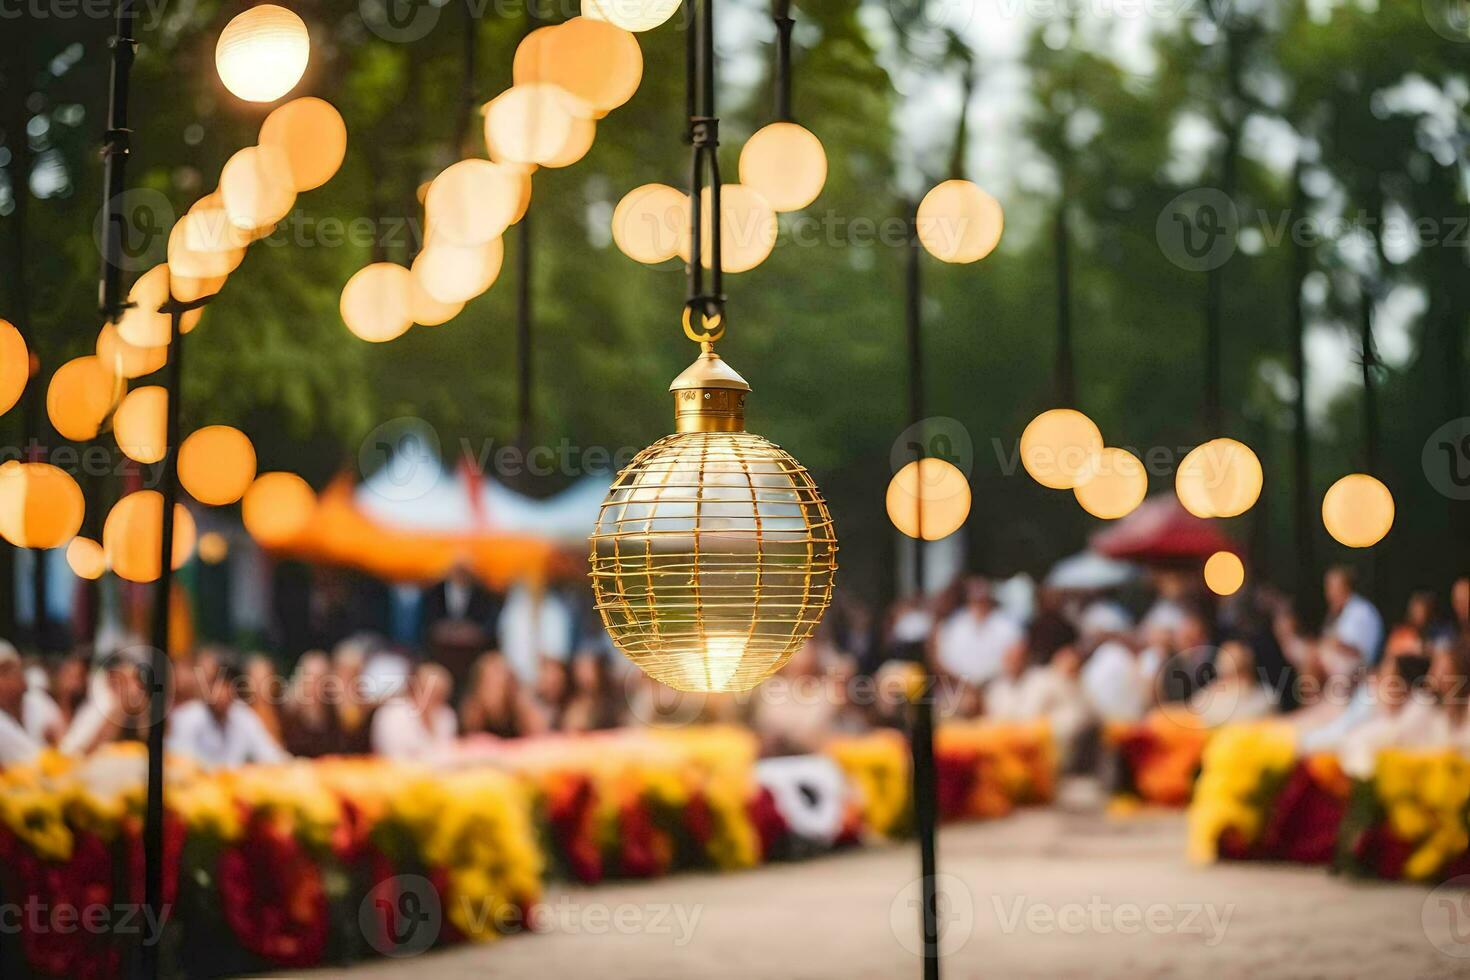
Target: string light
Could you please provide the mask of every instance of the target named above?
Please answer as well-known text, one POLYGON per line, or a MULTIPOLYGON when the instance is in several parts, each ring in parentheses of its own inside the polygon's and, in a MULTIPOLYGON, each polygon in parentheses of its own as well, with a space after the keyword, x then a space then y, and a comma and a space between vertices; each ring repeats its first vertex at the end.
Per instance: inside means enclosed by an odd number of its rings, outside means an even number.
POLYGON ((828 173, 827 157, 820 140, 806 128, 793 122, 777 121, 764 127, 751 136, 743 148, 739 160, 739 174, 742 183, 759 192, 776 212, 797 211, 810 205, 822 192, 828 173))
POLYGON ((19 400, 30 377, 30 355, 24 339, 17 328, 7 321, 0 319, 0 414, 9 411, 19 400))
POLYGON ((306 25, 294 12, 275 4, 260 4, 234 17, 222 32, 216 47, 216 66, 220 79, 228 90, 243 100, 262 103, 273 102, 288 93, 302 79, 310 57, 310 39, 306 25))
POLYGON ((636 33, 654 29, 669 20, 678 10, 681 0, 582 0, 581 12, 585 18, 607 21, 627 31, 636 33))
POLYGON ((1228 551, 1221 551, 1213 554, 1206 561, 1203 572, 1205 583, 1210 590, 1219 596, 1229 596, 1238 591, 1244 583, 1245 575, 1244 565, 1238 556, 1228 551))
POLYGON ((686 194, 668 185, 652 183, 643 185, 627 193, 614 210, 612 218, 612 233, 614 241, 623 253, 638 262, 654 264, 668 260, 679 254, 688 230, 689 202, 686 194))
POLYGON ((1256 454, 1246 445, 1233 439, 1218 438, 1197 446, 1186 455, 1177 470, 1175 483, 1176 493, 1181 503, 1190 513, 1202 518, 1230 518, 1244 513, 1257 503, 1263 484, 1263 469, 1256 454))
POLYGON ((239 229, 255 230, 272 226, 286 216, 295 204, 296 194, 291 183, 291 167, 286 152, 279 147, 258 145, 241 149, 228 160, 220 174, 220 195, 222 206, 232 224, 239 229))
POLYGON ((442 242, 433 244, 414 260, 412 275, 427 294, 441 303, 463 303, 487 291, 498 277, 502 266, 504 252, 502 239, 498 238, 482 245, 460 246, 442 242))
POLYGON ((558 86, 590 107, 593 114, 600 117, 626 103, 638 89, 643 74, 643 58, 638 42, 629 31, 607 21, 584 17, 571 18, 563 24, 540 28, 528 35, 518 46, 513 63, 513 78, 516 85, 543 82, 558 86))
POLYGON ((129 344, 120 337, 115 326, 109 323, 104 325, 99 332, 95 350, 100 361, 112 374, 125 379, 137 378, 160 370, 166 363, 168 350, 167 346, 146 348, 129 344))
MULTIPOLYGON (((162 348, 169 344, 171 337, 170 314, 158 312, 169 302, 172 282, 171 265, 157 265, 138 278, 128 295, 129 306, 117 323, 117 333, 120 340, 135 347, 146 348, 162 348)), ((197 325, 202 315, 202 310, 193 310, 182 315, 180 327, 182 333, 188 333, 197 325)), ((175 238, 181 232, 176 225, 170 239, 171 252, 175 238)))
POLYGON ((573 135, 575 102, 561 87, 542 83, 514 85, 488 104, 485 110, 485 137, 490 156, 494 161, 528 165, 539 165, 561 154, 573 135))
POLYGON ((11 461, 0 467, 0 536, 15 547, 49 549, 66 544, 79 531, 84 515, 84 499, 80 488, 71 475, 56 466, 44 463, 11 461))
POLYGON ((1077 485, 1080 472, 1093 456, 1104 448, 1103 438, 1096 424, 1084 414, 1072 409, 1052 409, 1039 414, 1023 430, 1019 446, 1022 465, 1030 476, 1043 486, 1054 489, 1072 489, 1077 485))
POLYGON ((414 289, 409 270, 395 264, 383 262, 369 265, 352 276, 343 288, 339 308, 343 321, 352 333, 365 341, 380 343, 392 340, 400 336, 412 326, 412 294, 414 289))
POLYGON ((257 457, 251 440, 240 430, 224 425, 205 426, 191 434, 181 443, 178 467, 179 479, 184 489, 200 503, 213 506, 224 506, 239 500, 250 486, 256 475, 257 457))
POLYGON ((997 200, 968 180, 954 179, 943 182, 929 191, 920 203, 917 213, 916 230, 921 243, 934 257, 949 263, 972 263, 988 256, 999 243, 1004 225, 1003 210, 997 200))
POLYGON ((119 447, 125 456, 137 462, 149 464, 162 460, 166 453, 167 389, 155 385, 142 387, 129 392, 122 400, 115 413, 113 421, 114 431, 119 447))
POLYGON ((288 472, 270 472, 259 475, 245 493, 242 503, 242 520, 248 532, 264 547, 277 547, 288 543, 304 531, 310 522, 315 509, 315 494, 303 478, 288 472))
POLYGON ((76 442, 86 441, 97 436, 103 423, 115 405, 121 390, 120 380, 93 354, 68 361, 56 370, 47 389, 47 412, 52 425, 63 438, 76 442))
POLYGON ((442 242, 455 245, 482 245, 501 236, 516 217, 526 179, 519 169, 485 160, 467 159, 448 167, 430 183, 425 198, 425 210, 433 236, 430 247, 442 242))
POLYGON ((1354 473, 1343 477, 1332 485, 1324 496, 1322 506, 1323 523, 1329 534, 1339 543, 1352 548, 1365 548, 1373 546, 1383 539, 1391 529, 1395 518, 1395 505, 1392 493, 1380 480, 1366 473, 1354 473))
POLYGON ((909 537, 932 541, 944 539, 963 526, 970 513, 972 498, 970 486, 965 474, 949 461, 927 457, 907 463, 889 482, 885 500, 888 517, 899 531, 909 537))
POLYGON ((263 123, 259 135, 259 145, 279 151, 285 160, 285 180, 298 194, 324 185, 338 172, 345 158, 347 143, 347 129, 341 114, 329 103, 316 97, 302 97, 274 109, 263 123))
MULTIPOLYGON (((163 496, 156 490, 139 490, 125 496, 115 504, 105 520, 103 530, 103 545, 107 565, 118 575, 128 581, 146 583, 157 579, 161 570, 163 496)), ((171 567, 177 569, 187 561, 194 549, 196 530, 192 516, 182 504, 175 504, 171 558, 171 567)))
POLYGON ((1126 516, 1141 504, 1147 494, 1147 476, 1140 459, 1122 448, 1108 447, 1091 455, 1079 471, 1073 491, 1076 498, 1085 511, 1097 518, 1111 520, 1126 516))
MULTIPOLYGON (((728 184, 721 187, 720 223, 721 265, 724 273, 740 273, 755 268, 771 254, 778 235, 778 223, 775 211, 758 191, 740 184, 728 184)), ((708 187, 701 192, 701 235, 707 242, 711 235, 711 194, 708 187)), ((678 254, 688 263, 690 247, 689 231, 686 227, 680 238, 678 254)), ((714 261, 708 250, 701 257, 702 268, 709 269, 714 261)))
POLYGON ((105 553, 100 543, 89 538, 75 536, 67 546, 65 554, 67 562, 74 574, 85 580, 98 580, 105 572, 107 567, 105 553))

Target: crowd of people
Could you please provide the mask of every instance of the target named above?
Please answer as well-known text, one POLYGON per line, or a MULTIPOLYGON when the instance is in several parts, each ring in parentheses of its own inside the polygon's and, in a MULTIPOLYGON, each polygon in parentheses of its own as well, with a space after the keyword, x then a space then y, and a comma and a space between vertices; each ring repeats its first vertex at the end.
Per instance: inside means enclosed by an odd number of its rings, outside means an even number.
MULTIPOLYGON (((680 695, 649 680, 619 655, 599 630, 573 631, 565 608, 494 596, 460 569, 425 593, 422 644, 408 648, 371 634, 350 635, 328 651, 307 651, 284 671, 273 658, 206 646, 174 661, 165 718, 168 749, 212 768, 331 755, 372 754, 395 759, 424 759, 451 752, 464 737, 512 738, 659 723, 738 722, 752 726, 769 755, 810 753, 835 734, 907 725, 914 676, 929 677, 941 717, 1049 722, 1064 764, 1078 769, 1097 760, 1098 735, 1108 723, 1139 722, 1151 713, 1200 727, 1278 714, 1298 727, 1303 748, 1338 751, 1350 768, 1370 765, 1377 750, 1390 746, 1470 745, 1465 676, 1470 640, 1470 578, 1453 583, 1445 616, 1434 593, 1414 593, 1401 620, 1390 631, 1376 606, 1358 590, 1351 569, 1338 567, 1325 574, 1321 628, 1307 629, 1294 602, 1264 586, 1218 602, 1206 601, 1189 574, 1157 574, 1148 590, 1066 589, 968 577, 934 597, 900 599, 883 615, 841 593, 819 632, 770 681, 744 694, 680 695)), ((27 659, 0 640, 0 766, 27 760, 46 747, 79 756, 107 743, 145 738, 151 717, 147 657, 124 649, 98 659, 81 652, 50 663, 27 659)))

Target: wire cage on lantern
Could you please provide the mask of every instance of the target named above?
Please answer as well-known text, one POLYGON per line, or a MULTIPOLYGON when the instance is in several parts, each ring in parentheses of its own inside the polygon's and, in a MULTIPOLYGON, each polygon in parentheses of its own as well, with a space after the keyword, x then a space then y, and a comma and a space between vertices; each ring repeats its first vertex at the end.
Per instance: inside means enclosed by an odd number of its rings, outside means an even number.
POLYGON ((831 517, 813 478, 795 458, 763 437, 744 431, 743 410, 748 385, 707 346, 700 358, 673 383, 678 431, 641 451, 619 475, 603 504, 590 543, 591 577, 602 621, 617 646, 643 670, 669 687, 689 691, 736 691, 750 689, 783 664, 814 631, 831 600, 837 545, 831 517))

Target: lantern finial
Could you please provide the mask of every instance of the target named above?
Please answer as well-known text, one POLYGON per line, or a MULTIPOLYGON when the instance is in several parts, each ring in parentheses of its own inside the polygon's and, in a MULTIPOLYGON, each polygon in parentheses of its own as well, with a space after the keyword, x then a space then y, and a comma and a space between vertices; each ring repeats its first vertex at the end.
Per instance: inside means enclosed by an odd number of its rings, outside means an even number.
POLYGON ((672 382, 669 389, 675 395, 675 419, 677 432, 738 432, 744 430, 744 406, 750 385, 715 352, 711 342, 703 342, 701 355, 672 382))

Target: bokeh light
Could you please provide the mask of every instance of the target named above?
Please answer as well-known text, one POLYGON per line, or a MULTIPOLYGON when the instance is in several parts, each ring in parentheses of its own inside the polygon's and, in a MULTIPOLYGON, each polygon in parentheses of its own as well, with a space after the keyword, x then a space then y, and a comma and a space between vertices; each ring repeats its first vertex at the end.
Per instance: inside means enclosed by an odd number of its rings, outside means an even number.
POLYGON ((490 157, 497 162, 538 165, 562 153, 573 134, 575 100, 560 87, 543 83, 512 86, 485 107, 485 138, 490 157))
MULTIPOLYGON (((726 184, 721 189, 721 266, 725 273, 739 273, 755 268, 770 255, 778 235, 778 223, 775 211, 758 191, 740 184, 726 184)), ((707 269, 713 267, 712 251, 709 247, 711 235, 712 198, 710 189, 705 187, 701 196, 701 264, 707 269)), ((681 230, 678 254, 688 263, 691 247, 688 223, 681 230)))
POLYGON ((257 146, 242 148, 228 160, 221 171, 219 191, 222 205, 230 223, 240 229, 253 230, 271 227, 291 212, 296 200, 289 157, 279 146, 257 146))
POLYGON ((56 466, 44 463, 11 461, 0 467, 0 536, 15 547, 49 549, 65 544, 76 535, 82 524, 85 506, 82 491, 72 476, 56 466))
MULTIPOLYGON (((128 295, 129 305, 117 323, 118 338, 131 345, 144 348, 166 347, 171 341, 171 315, 157 312, 169 302, 172 280, 172 258, 170 264, 154 266, 136 280, 128 295)), ((180 322, 181 333, 189 333, 202 317, 202 310, 192 310, 182 315, 180 322)), ((177 225, 170 238, 170 249, 172 253, 174 240, 182 235, 177 225)))
POLYGON ((64 439, 80 442, 96 437, 121 392, 121 382, 96 355, 87 355, 67 362, 56 370, 47 389, 47 412, 53 426, 64 439))
MULTIPOLYGON (((103 546, 108 566, 119 576, 129 581, 143 583, 155 581, 161 572, 163 497, 157 490, 140 490, 127 495, 116 503, 104 521, 103 546)), ((175 504, 171 566, 176 569, 182 566, 193 552, 196 538, 196 528, 192 516, 182 504, 175 504)))
POLYGON ((564 23, 539 29, 526 37, 517 48, 513 65, 514 84, 519 85, 541 82, 557 85, 589 106, 594 114, 600 117, 626 103, 638 89, 643 74, 643 56, 637 40, 625 29, 605 20, 585 17, 574 17, 564 23))
POLYGON ((120 337, 115 325, 105 324, 99 332, 95 350, 97 356, 110 372, 120 378, 131 379, 150 374, 160 369, 167 363, 168 347, 139 347, 128 343, 120 337))
POLYGON ((612 233, 614 241, 623 253, 636 261, 648 264, 663 262, 679 254, 682 241, 687 238, 690 216, 688 195, 665 184, 652 183, 640 186, 628 192, 617 205, 612 216, 612 233))
POLYGON ((100 543, 87 537, 74 537, 67 546, 65 554, 67 562, 73 573, 80 578, 87 580, 97 580, 105 573, 107 565, 105 553, 100 543))
POLYGON ((681 0, 582 0, 581 10, 584 17, 607 21, 630 32, 642 32, 658 27, 670 19, 678 11, 681 0))
POLYGON ((1190 513, 1202 518, 1228 518, 1243 514, 1253 506, 1259 498, 1263 484, 1263 470, 1258 458, 1248 446, 1234 439, 1220 438, 1203 443, 1191 450, 1181 462, 1176 472, 1175 489, 1181 503, 1190 513))
POLYGON ((799 210, 811 204, 821 192, 828 174, 828 161, 820 140, 804 127, 792 122, 780 121, 769 124, 753 134, 742 149, 739 161, 740 182, 760 192, 776 212, 785 212, 799 210))
POLYGON ((247 530, 257 542, 268 547, 279 546, 288 543, 304 531, 310 521, 315 508, 315 494, 305 480, 295 474, 277 471, 260 474, 246 492, 242 504, 242 519, 247 530))
POLYGON ((200 560, 206 564, 213 565, 221 564, 228 556, 229 550, 229 542, 225 535, 217 531, 209 531, 200 536, 197 549, 200 560))
POLYGON ((1082 508, 1093 516, 1101 519, 1112 520, 1126 516, 1141 504, 1147 494, 1147 475, 1140 460, 1126 449, 1107 447, 1091 455, 1079 471, 1073 492, 1082 508))
POLYGON ((1324 496, 1322 507, 1323 522, 1329 534, 1339 543, 1352 548, 1364 548, 1373 546, 1383 539, 1391 529, 1395 518, 1395 505, 1392 493, 1380 480, 1366 473, 1354 473, 1343 477, 1333 484, 1324 496))
POLYGON ((272 4, 260 4, 244 11, 229 22, 217 42, 215 58, 218 75, 227 89, 243 100, 262 103, 273 102, 288 93, 299 82, 305 71, 310 57, 310 37, 305 23, 291 10, 272 4))
POLYGON ((161 386, 153 385, 135 389, 124 396, 114 415, 113 422, 114 434, 120 449, 127 457, 141 463, 150 464, 162 460, 166 454, 167 390, 161 386))
POLYGON ((886 495, 886 508, 889 519, 899 531, 909 537, 937 540, 947 537, 963 526, 970 512, 972 496, 968 481, 963 472, 950 462, 936 458, 926 458, 907 463, 890 481, 886 495))
POLYGON ((257 456, 250 439, 240 430, 224 425, 210 425, 191 433, 181 444, 178 468, 179 478, 184 489, 200 503, 215 506, 228 505, 240 499, 256 476, 257 456))
POLYGON ((463 310, 466 304, 462 302, 446 303, 437 300, 426 291, 418 274, 420 263, 416 257, 411 277, 412 288, 411 305, 413 322, 422 326, 437 326, 448 322, 458 316, 463 310))
POLYGON ((1084 414, 1073 409, 1058 408, 1046 411, 1035 417, 1024 429, 1020 441, 1020 455, 1022 464, 1028 474, 1043 486, 1054 489, 1072 489, 1077 485, 1079 471, 1104 447, 1103 438, 1096 424, 1084 414))
POLYGON ((425 210, 432 237, 430 244, 481 245, 501 236, 516 217, 527 178, 520 169, 486 160, 467 159, 448 167, 431 182, 425 198, 425 210))
POLYGON ((1203 575, 1206 586, 1214 593, 1221 596, 1229 596, 1238 591, 1244 583, 1245 571, 1243 563, 1236 554, 1226 551, 1220 551, 1211 555, 1204 564, 1203 575))
POLYGON ((348 329, 361 340, 377 343, 389 341, 400 336, 412 326, 412 294, 414 288, 410 271, 394 263, 381 262, 369 265, 352 276, 344 287, 340 298, 340 313, 348 329))
POLYGON ((573 120, 567 141, 559 152, 541 162, 543 166, 554 169, 570 166, 582 159, 591 148, 594 142, 596 133, 596 124, 594 120, 578 118, 573 120))
POLYGON ((956 179, 943 182, 929 191, 920 203, 917 213, 917 234, 922 245, 935 257, 949 263, 971 263, 986 257, 998 244, 1004 228, 1004 214, 999 202, 972 182, 956 179))
POLYGON ((23 393, 30 375, 30 353, 23 337, 15 326, 8 321, 0 320, 0 414, 6 412, 16 404, 23 393))
POLYGON ((333 105, 319 98, 303 96, 274 109, 262 124, 259 136, 259 145, 281 151, 286 165, 286 182, 298 193, 314 189, 328 182, 338 171, 345 157, 347 146, 347 128, 341 115, 333 105))
POLYGON ((497 238, 483 245, 473 246, 461 246, 445 243, 431 245, 415 259, 412 275, 428 295, 441 303, 463 303, 485 292, 495 281, 501 269, 504 253, 502 240, 497 238))

